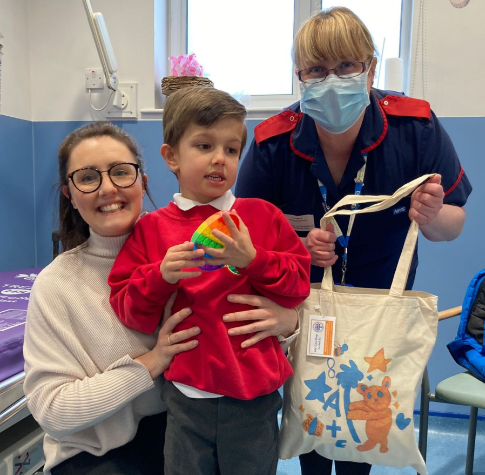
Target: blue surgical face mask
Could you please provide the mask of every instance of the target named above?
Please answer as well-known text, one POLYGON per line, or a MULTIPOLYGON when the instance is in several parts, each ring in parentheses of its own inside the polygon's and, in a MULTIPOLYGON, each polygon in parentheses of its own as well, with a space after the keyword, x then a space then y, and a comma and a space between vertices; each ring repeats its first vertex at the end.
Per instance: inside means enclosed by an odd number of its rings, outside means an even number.
POLYGON ((307 114, 319 125, 325 130, 334 134, 340 134, 348 130, 355 124, 370 102, 367 87, 367 81, 368 73, 366 72, 353 78, 342 79, 332 73, 323 81, 315 83, 300 83, 301 99, 300 105, 303 112, 307 114))

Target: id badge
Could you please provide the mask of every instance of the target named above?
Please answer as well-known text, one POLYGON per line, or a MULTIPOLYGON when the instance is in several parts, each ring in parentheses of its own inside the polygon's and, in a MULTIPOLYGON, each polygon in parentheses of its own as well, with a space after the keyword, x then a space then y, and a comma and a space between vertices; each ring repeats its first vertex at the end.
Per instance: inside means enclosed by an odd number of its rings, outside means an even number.
POLYGON ((333 353, 335 337, 335 327, 336 317, 326 316, 326 317, 311 315, 309 322, 308 336, 307 353, 308 356, 328 357, 332 357, 333 353))
POLYGON ((285 214, 285 216, 294 230, 297 232, 308 232, 315 228, 315 223, 313 215, 302 215, 300 216, 285 214))

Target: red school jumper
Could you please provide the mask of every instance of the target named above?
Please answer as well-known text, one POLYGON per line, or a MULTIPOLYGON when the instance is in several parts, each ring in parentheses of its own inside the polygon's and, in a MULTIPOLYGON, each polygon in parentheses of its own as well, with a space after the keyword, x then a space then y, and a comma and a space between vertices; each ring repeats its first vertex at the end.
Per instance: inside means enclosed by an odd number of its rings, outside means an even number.
POLYGON ((267 338, 244 350, 240 345, 250 335, 228 336, 228 329, 248 323, 226 323, 221 319, 225 314, 249 309, 253 307, 227 302, 228 294, 251 294, 262 295, 287 308, 293 308, 300 304, 309 294, 310 255, 280 210, 266 201, 248 198, 236 200, 233 207, 249 229, 252 242, 257 252, 256 257, 250 265, 234 274, 227 266, 214 271, 204 272, 199 277, 179 280, 178 284, 168 284, 160 273, 160 265, 168 249, 189 240, 200 224, 218 210, 209 205, 197 206, 184 212, 171 202, 168 206, 141 218, 116 259, 108 280, 111 290, 110 302, 116 314, 127 327, 147 333, 153 333, 159 324, 165 304, 172 293, 178 291, 172 313, 189 306, 193 313, 177 326, 173 332, 197 326, 201 328, 196 349, 176 355, 165 375, 165 379, 194 387, 201 390, 238 399, 249 400, 272 392, 280 387, 293 372, 275 336, 267 338))

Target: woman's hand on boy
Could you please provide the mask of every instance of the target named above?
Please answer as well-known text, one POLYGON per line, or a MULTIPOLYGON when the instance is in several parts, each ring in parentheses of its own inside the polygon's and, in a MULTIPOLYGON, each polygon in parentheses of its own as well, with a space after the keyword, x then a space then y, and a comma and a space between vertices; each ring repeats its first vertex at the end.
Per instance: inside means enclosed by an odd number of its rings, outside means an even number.
POLYGON ((171 284, 175 284, 181 279, 191 278, 200 276, 202 272, 200 271, 183 271, 187 268, 202 267, 206 262, 201 258, 204 254, 203 249, 193 249, 194 244, 191 242, 187 242, 169 248, 160 266, 160 271, 165 281, 171 284), (199 259, 194 261, 193 259, 199 259))
POLYGON ((172 315, 172 307, 176 297, 176 291, 169 299, 164 309, 162 324, 155 347, 150 351, 134 359, 145 366, 154 380, 167 369, 176 354, 193 349, 198 346, 198 340, 183 341, 196 336, 200 333, 200 327, 194 327, 173 333, 174 328, 192 313, 188 307, 172 315))
POLYGON ((242 322, 247 321, 251 323, 227 330, 230 336, 249 334, 254 334, 240 345, 244 348, 251 346, 269 336, 282 336, 286 338, 293 334, 297 327, 298 317, 296 310, 282 307, 266 297, 253 295, 229 295, 227 299, 231 302, 248 305, 258 308, 231 313, 223 316, 223 322, 242 322))
MULTIPOLYGON (((230 237, 218 230, 213 230, 213 235, 224 244, 224 248, 220 249, 214 249, 203 246, 201 247, 205 252, 214 257, 208 261, 212 265, 231 265, 238 268, 245 268, 256 258, 256 250, 252 243, 248 229, 239 216, 239 230, 236 226, 229 213, 224 211, 223 218, 230 233, 230 237)), ((236 211, 233 212, 237 215, 236 211)))

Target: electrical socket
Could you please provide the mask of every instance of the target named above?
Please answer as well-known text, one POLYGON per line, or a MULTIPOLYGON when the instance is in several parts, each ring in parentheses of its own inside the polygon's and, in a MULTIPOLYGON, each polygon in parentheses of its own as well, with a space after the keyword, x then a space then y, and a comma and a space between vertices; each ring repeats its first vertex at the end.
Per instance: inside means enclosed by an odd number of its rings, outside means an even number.
POLYGON ((129 99, 127 96, 125 89, 119 89, 114 93, 113 100, 113 108, 117 109, 122 110, 128 107, 128 103, 129 99))
POLYGON ((109 119, 124 119, 128 118, 136 120, 138 111, 137 106, 137 83, 119 83, 117 91, 114 95, 113 99, 106 109, 105 117, 109 119))
POLYGON ((102 68, 87 68, 85 71, 85 85, 86 89, 104 89, 104 74, 102 68))

